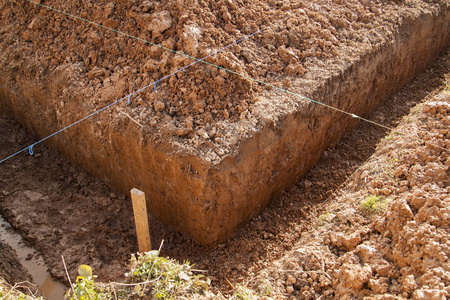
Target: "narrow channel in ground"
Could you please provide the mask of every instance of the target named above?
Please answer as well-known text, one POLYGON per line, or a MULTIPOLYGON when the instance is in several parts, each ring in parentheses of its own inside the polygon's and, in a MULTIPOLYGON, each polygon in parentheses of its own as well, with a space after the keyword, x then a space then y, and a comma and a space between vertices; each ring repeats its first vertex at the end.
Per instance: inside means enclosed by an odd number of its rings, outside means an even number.
POLYGON ((69 288, 60 282, 53 280, 49 273, 42 257, 32 248, 27 245, 19 234, 5 221, 0 214, 0 239, 14 249, 18 256, 21 264, 23 265, 32 277, 35 284, 38 285, 43 296, 48 300, 60 300, 64 299, 64 294, 69 288))

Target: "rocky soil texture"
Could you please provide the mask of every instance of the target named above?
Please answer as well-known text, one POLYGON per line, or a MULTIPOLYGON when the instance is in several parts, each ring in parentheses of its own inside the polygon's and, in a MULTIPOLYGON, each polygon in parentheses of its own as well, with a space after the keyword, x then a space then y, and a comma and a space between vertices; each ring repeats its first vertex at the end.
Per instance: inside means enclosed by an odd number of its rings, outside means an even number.
POLYGON ((306 299, 335 299, 448 299, 450 295, 450 151, 450 84, 444 91, 413 108, 408 116, 377 146, 377 150, 368 161, 351 176, 344 187, 326 205, 325 212, 316 218, 315 228, 303 233, 291 252, 264 271, 265 277, 276 286, 276 290, 290 297, 306 299))
MULTIPOLYGON (((190 150, 214 146, 219 157, 233 151, 234 137, 258 123, 253 114, 254 106, 259 94, 267 88, 245 76, 288 89, 294 79, 307 73, 309 81, 321 76, 314 73, 314 68, 339 61, 348 65, 357 54, 376 49, 391 38, 396 27, 424 10, 437 7, 434 1, 410 1, 403 3, 392 1, 263 1, 231 0, 209 1, 202 0, 164 1, 83 1, 77 4, 50 0, 37 2, 139 38, 137 40, 73 18, 27 1, 3 1, 0 5, 1 14, 2 58, 9 71, 27 77, 38 79, 55 70, 67 70, 71 75, 64 80, 79 87, 78 93, 91 100, 86 105, 93 111, 150 84, 150 89, 131 97, 131 107, 127 110, 128 116, 149 131, 160 130, 165 137, 176 137, 193 146, 190 150), (243 75, 242 77, 211 65, 200 63, 158 83, 154 94, 152 83, 195 61, 193 57, 202 58, 259 30, 263 30, 250 38, 207 59, 207 62, 243 75), (227 121, 247 120, 249 124, 236 127, 227 125, 227 121)), ((69 99, 56 104, 59 113, 70 109, 69 99)), ((61 90, 62 96, 70 98, 69 91, 61 90)))
MULTIPOLYGON (((368 158, 384 131, 363 123, 354 135, 348 136, 334 149, 329 149, 314 170, 236 234, 234 238, 208 252, 184 235, 177 233, 150 217, 153 244, 158 245, 164 239, 163 254, 182 260, 187 259, 208 271, 216 291, 229 292, 226 279, 236 285, 268 278, 276 297, 353 297, 357 298, 387 294, 397 297, 448 298, 448 210, 448 95, 442 94, 429 103, 412 109, 410 116, 381 144, 375 156, 352 177, 345 188, 337 193, 337 188, 368 158), (382 199, 381 212, 369 213, 360 207, 371 196, 382 199), (341 196, 328 201, 329 207, 319 205, 334 192, 341 196)), ((246 42, 256 44, 260 52, 252 53, 245 44, 224 53, 221 67, 236 67, 246 74, 288 87, 291 77, 308 73, 313 64, 322 63, 354 45, 376 45, 382 38, 374 33, 373 40, 362 40, 360 34, 400 21, 397 12, 431 5, 436 1, 340 1, 323 3, 308 1, 293 2, 271 1, 238 1, 196 2, 168 1, 163 3, 146 1, 139 5, 132 1, 109 4, 105 2, 86 2, 83 6, 46 0, 43 4, 54 5, 112 27, 127 31, 154 42, 169 41, 165 45, 198 56, 209 54, 206 44, 213 43, 217 49, 267 23, 284 20, 279 29, 285 34, 262 35, 246 42), (292 10, 306 18, 290 25, 288 16, 292 10), (207 33, 196 39, 197 27, 207 33), (238 18, 241 11, 247 11, 249 18, 238 18), (320 18, 325 13, 330 19, 320 18), (206 17, 196 19, 200 13, 206 17)), ((119 279, 132 252, 137 251, 130 203, 119 193, 61 158, 57 152, 43 147, 34 157, 23 155, 0 167, 0 211, 44 256, 53 275, 64 280, 65 276, 60 256, 64 254, 73 278, 81 263, 90 264, 102 280, 119 279)), ((63 17, 54 19, 51 11, 42 11, 29 3, 6 1, 0 4, 2 25, 0 31, 5 46, 2 50, 13 71, 38 78, 62 65, 76 67, 83 76, 80 88, 95 101, 85 104, 95 109, 188 63, 189 59, 110 33, 105 40, 99 30, 63 17), (34 52, 24 44, 20 49, 12 46, 19 38, 53 53, 41 61, 28 60, 43 54, 34 52), (167 60, 157 61, 156 55, 165 55, 167 60), (147 67, 140 62, 150 57, 147 67), (14 30, 16 24, 26 30, 14 30), (12 12, 18 4, 20 13, 12 12), (111 95, 111 90, 124 92, 111 95), (4 22, 11 19, 18 23, 4 22)), ((213 132, 209 124, 211 120, 251 120, 253 95, 264 88, 213 68, 200 65, 173 80, 158 84, 158 94, 150 93, 132 99, 130 117, 151 130, 165 126, 170 136, 202 144, 206 133, 213 142, 221 142, 220 132, 213 132), (194 94, 188 93, 193 85, 197 88, 194 94)), ((448 54, 422 76, 405 92, 394 97, 373 119, 387 126, 394 126, 401 115, 441 82, 443 75, 450 68, 448 54)), ((4 157, 36 140, 6 116, 0 122, 0 157, 4 157)))
MULTIPOLYGON (((448 53, 377 111, 371 119, 387 126, 395 126, 408 111, 400 126, 386 137, 386 130, 363 122, 356 132, 344 138, 336 147, 327 151, 314 169, 238 233, 234 238, 211 251, 204 250, 187 237, 179 234, 150 217, 152 241, 156 246, 164 239, 163 255, 196 263, 198 268, 206 269, 213 280, 213 290, 226 294, 230 291, 225 279, 235 285, 264 286, 272 288, 274 298, 326 296, 330 298, 346 293, 355 297, 372 296, 388 293, 397 297, 414 296, 418 299, 424 299, 429 295, 440 299, 448 293, 448 264, 444 258, 449 255, 448 248, 448 160, 448 134, 448 92, 434 98, 425 96, 446 81, 450 82, 450 57, 448 53), (371 213, 363 209, 361 202, 371 195, 384 199, 381 211, 371 213), (380 144, 376 153, 370 156, 382 136, 385 140, 380 144)), ((1 213, 43 254, 53 276, 64 280, 64 270, 59 256, 63 254, 73 277, 79 264, 89 263, 101 280, 120 280, 130 255, 138 249, 133 227, 129 221, 132 217, 132 210, 123 196, 65 161, 53 150, 46 149, 33 157, 25 155, 18 157, 11 163, 1 165, 2 175, 0 201, 1 213)), ((0 127, 2 139, 0 152, 4 157, 19 143, 24 146, 34 139, 9 118, 2 117, 0 127)))
POLYGON ((336 110, 329 110, 331 106, 364 116, 435 60, 447 44, 450 33, 450 8, 446 0, 401 3, 384 1, 325 2, 320 1, 248 2, 169 1, 165 3, 128 1, 119 3, 84 1, 76 4, 53 1, 38 4, 27 1, 2 3, 0 95, 5 98, 0 107, 12 115, 39 137, 44 137, 116 102, 112 107, 58 134, 47 141, 76 164, 107 181, 124 193, 136 187, 147 193, 151 214, 208 247, 230 239, 238 228, 260 213, 270 200, 289 187, 314 166, 324 149, 336 143, 346 129, 355 128, 357 120, 336 110), (252 32, 258 33, 214 56, 216 51, 252 32), (188 65, 195 60, 180 53, 202 57, 211 54, 207 64, 188 65), (303 97, 280 91, 279 86, 331 105, 326 107, 303 97), (139 89, 143 91, 130 96, 128 107, 125 95, 139 89), (166 78, 180 68, 188 66, 184 71, 166 78), (152 43, 161 43, 163 50, 152 43))

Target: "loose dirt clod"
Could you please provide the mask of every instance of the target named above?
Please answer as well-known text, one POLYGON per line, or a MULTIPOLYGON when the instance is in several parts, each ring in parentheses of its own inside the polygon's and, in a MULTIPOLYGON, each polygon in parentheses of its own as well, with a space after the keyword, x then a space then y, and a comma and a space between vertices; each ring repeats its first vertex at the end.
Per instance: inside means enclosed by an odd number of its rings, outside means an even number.
MULTIPOLYGON (((387 225, 377 220, 388 219, 390 215, 396 216, 389 226, 398 224, 397 208, 391 207, 378 214, 369 213, 361 207, 361 201, 384 187, 391 189, 390 199, 405 199, 400 206, 409 215, 408 206, 418 220, 417 211, 423 207, 434 190, 412 187, 406 178, 412 166, 430 163, 438 170, 445 165, 448 169, 450 160, 435 152, 434 143, 448 147, 447 114, 441 97, 421 107, 413 107, 423 99, 427 103, 431 97, 424 97, 445 80, 449 81, 450 59, 448 53, 413 82, 392 98, 372 116, 371 120, 388 125, 397 124, 411 107, 411 114, 405 118, 397 133, 389 137, 383 129, 363 123, 354 134, 344 137, 335 148, 328 149, 314 169, 255 218, 232 239, 208 252, 191 239, 172 230, 150 216, 152 243, 158 246, 164 238, 163 255, 182 261, 188 259, 198 268, 207 270, 215 291, 228 292, 227 279, 237 287, 250 281, 263 294, 271 293, 274 298, 284 298, 278 292, 286 293, 287 285, 294 295, 301 294, 317 297, 313 290, 335 299, 339 282, 333 283, 338 273, 346 274, 347 281, 342 283, 340 293, 352 276, 366 274, 367 268, 355 268, 356 262, 369 265, 376 271, 360 289, 349 290, 355 295, 378 295, 392 292, 391 285, 410 290, 420 298, 432 295, 439 296, 439 291, 418 281, 415 273, 421 275, 421 265, 411 264, 399 275, 397 271, 402 268, 386 258, 393 253, 393 245, 410 253, 403 242, 393 244, 393 237, 383 236, 387 225), (353 250, 332 244, 346 231, 361 238, 353 250), (342 191, 337 189, 370 155, 381 137, 385 137, 383 144, 367 165, 360 168, 342 191), (273 261, 281 259, 276 265, 290 260, 294 263, 274 274, 273 261), (333 193, 341 196, 330 201, 330 206, 319 205, 333 193), (273 282, 267 281, 263 275, 256 276, 264 269, 273 276, 273 282), (419 148, 415 137, 425 140, 426 148, 419 148), (302 263, 304 272, 286 272, 297 268, 302 263), (428 116, 429 107, 437 112, 428 116), (289 255, 290 248, 296 250, 289 255), (409 267, 415 271, 409 273, 409 267)), ((80 264, 90 264, 102 280, 120 280, 131 253, 138 251, 134 229, 130 222, 133 217, 130 204, 116 191, 61 158, 56 151, 46 148, 33 156, 19 156, 10 164, 1 164, 0 199, 1 213, 42 253, 52 274, 64 280, 65 276, 60 256, 64 255, 73 279, 80 264)), ((19 143, 22 147, 34 139, 9 118, 2 116, 0 120, 0 155, 4 156, 19 143)), ((426 249, 429 239, 413 240, 414 232, 400 230, 396 241, 407 239, 435 263, 438 256, 426 249)), ((442 230, 435 231, 425 223, 435 220, 428 212, 420 215, 420 225, 430 228, 430 236, 440 235, 442 230)), ((448 180, 448 174, 441 183, 427 176, 420 179, 421 185, 438 186, 437 191, 445 191, 439 186, 448 180)), ((439 260, 436 272, 440 272, 439 266, 446 267, 439 260)), ((433 282, 444 282, 439 278, 433 278, 433 282)), ((444 236, 441 245, 446 246, 444 236)))
MULTIPOLYGON (((69 159, 127 193, 133 187, 142 187, 151 198, 150 207, 158 218, 189 234, 202 244, 213 244, 229 239, 240 225, 253 220, 236 238, 215 248, 217 257, 205 256, 205 251, 184 235, 174 233, 153 219, 156 241, 168 234, 168 253, 175 257, 192 256, 201 267, 222 269, 223 273, 213 271, 213 279, 221 284, 228 278, 242 281, 245 274, 259 270, 286 251, 303 227, 284 233, 289 222, 308 216, 314 203, 326 198, 334 186, 327 181, 310 179, 328 175, 323 169, 284 195, 300 190, 306 199, 297 195, 295 205, 286 197, 276 197, 314 165, 325 148, 336 144, 345 129, 352 129, 357 123, 344 116, 285 94, 276 87, 288 88, 365 117, 386 97, 392 94, 416 75, 448 45, 449 9, 447 1, 411 1, 399 3, 386 1, 320 2, 236 1, 206 1, 127 2, 115 3, 84 1, 82 5, 49 1, 45 3, 190 55, 203 57, 269 24, 278 23, 260 34, 207 60, 213 63, 273 85, 266 86, 214 67, 199 64, 157 84, 155 94, 152 82, 190 63, 191 59, 77 21, 31 4, 6 1, 1 4, 0 108, 14 116, 37 136, 45 136, 144 86, 151 85, 149 90, 103 113, 49 141, 50 146, 58 148, 69 159), (278 199, 271 209, 257 216, 272 198, 278 199), (190 255, 179 244, 191 247, 190 255), (254 262, 250 271, 245 267, 248 262, 254 262)), ((113 277, 136 248, 130 210, 126 199, 86 173, 66 164, 51 150, 38 150, 34 157, 23 157, 2 169, 2 212, 37 245, 42 238, 49 242, 39 248, 49 254, 53 247, 69 252, 71 270, 86 256, 103 278, 113 277), (28 171, 28 175, 20 179, 14 175, 21 169, 28 171), (33 166, 35 157, 42 162, 33 166)), ((378 181, 367 187, 368 194, 388 198, 398 192, 433 183, 429 178, 437 178, 437 187, 445 186, 448 166, 436 161, 426 141, 414 165, 402 164, 392 171, 400 177, 399 186, 378 181)), ((380 291, 386 290, 386 279, 369 277, 369 268, 355 266, 356 256, 371 260, 373 245, 363 245, 369 226, 344 234, 336 233, 326 245, 350 254, 346 267, 339 272, 347 280, 334 287, 337 294, 348 288, 373 286, 380 291)), ((424 197, 409 201, 405 199, 394 205, 397 219, 410 222, 427 202, 424 197)), ((3 151, 5 156, 34 141, 24 133, 12 134, 7 130, 18 125, 4 125, 2 129, 9 148, 3 151)), ((424 110, 447 122, 445 101, 439 100, 424 110)), ((356 208, 334 213, 333 220, 350 224, 356 208)), ((407 294, 422 285, 415 278, 399 276, 407 294)), ((49 267, 60 277, 64 277, 59 261, 48 257, 49 267)), ((363 155, 355 153, 341 163, 353 166, 363 155)), ((328 277, 312 272, 311 281, 323 279, 322 286, 328 286, 328 277)), ((350 168, 342 169, 329 171, 344 179, 350 168)), ((297 280, 288 284, 290 292, 298 291, 297 280)), ((447 136, 446 128, 440 128, 436 136, 447 136)), ((376 139, 369 135, 364 137, 366 144, 376 139)), ((423 290, 417 293, 428 295, 434 291, 423 290)), ((394 221, 392 230, 402 231, 394 221)), ((316 258, 314 264, 321 267, 321 260, 316 258)), ((390 274, 387 266, 380 274, 390 274)), ((327 150, 324 159, 334 154, 327 150)), ((383 238, 393 239, 388 231, 383 238)))
POLYGON ((45 4, 139 38, 135 39, 25 1, 19 5, 14 2, 2 2, 1 84, 2 110, 14 115, 37 135, 44 137, 122 98, 126 100, 47 141, 88 171, 107 180, 125 194, 136 186, 148 195, 150 209, 153 215, 192 237, 202 245, 212 246, 231 238, 237 229, 259 213, 271 199, 293 184, 313 166, 327 147, 335 144, 345 131, 356 127, 357 120, 336 110, 329 110, 330 106, 365 117, 384 99, 413 78, 447 46, 450 34, 450 9, 446 1, 413 1, 406 3, 386 3, 369 1, 339 2, 304 1, 266 2, 179 1, 151 2, 142 5, 132 2, 110 3, 86 0, 77 5, 51 1, 45 4), (259 30, 259 33, 207 58, 208 64, 199 63, 160 81, 164 77, 193 62, 190 56, 205 57, 259 30), (305 98, 282 91, 281 87, 329 105, 325 108, 305 98), (137 94, 129 94, 143 87, 149 88, 137 94), (163 48, 142 41, 161 44, 163 48))
POLYGON ((262 273, 262 278, 271 281, 277 292, 284 292, 297 298, 312 299, 322 296, 328 299, 345 297, 379 299, 387 296, 400 298, 427 299, 447 299, 450 295, 450 271, 448 260, 450 253, 449 241, 450 203, 450 177, 448 161, 450 146, 446 120, 450 113, 450 93, 445 91, 412 109, 410 115, 383 141, 369 161, 358 170, 344 188, 337 191, 341 196, 330 200, 334 203, 327 206, 328 213, 337 217, 320 219, 319 227, 303 234, 291 252, 262 273), (387 206, 376 213, 368 213, 359 200, 370 197, 372 193, 385 199, 387 206), (386 195, 382 189, 390 189, 390 193, 386 195), (280 285, 285 279, 286 285, 280 285))

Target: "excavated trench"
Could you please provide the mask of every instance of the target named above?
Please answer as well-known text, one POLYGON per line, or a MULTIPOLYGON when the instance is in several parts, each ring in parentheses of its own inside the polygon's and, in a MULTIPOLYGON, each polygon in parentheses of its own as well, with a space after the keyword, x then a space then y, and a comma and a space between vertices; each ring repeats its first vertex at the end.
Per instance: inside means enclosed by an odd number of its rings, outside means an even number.
MULTIPOLYGON (((11 247, 16 254, 20 264, 24 267, 24 271, 31 275, 32 282, 36 284, 41 294, 48 300, 58 300, 62 299, 69 288, 58 281, 54 281, 49 273, 42 256, 37 254, 35 249, 26 245, 21 236, 11 228, 9 224, 5 221, 0 214, 0 240, 11 247)), ((2 264, 2 272, 13 272, 7 267, 17 269, 17 267, 12 264, 2 264)), ((15 277, 10 279, 15 283, 29 280, 28 278, 24 279, 15 277)))
MULTIPOLYGON (((351 130, 358 124, 358 119, 277 89, 253 83, 250 105, 237 117, 223 117, 207 109, 209 101, 200 106, 199 114, 189 123, 189 116, 178 116, 171 109, 168 93, 173 91, 171 84, 161 86, 148 105, 145 97, 133 97, 131 106, 127 107, 125 101, 66 130, 46 141, 48 145, 57 149, 65 156, 94 175, 102 178, 126 195, 133 187, 145 191, 151 213, 162 221, 187 234, 200 244, 207 246, 215 245, 230 238, 238 228, 262 211, 268 202, 294 183, 313 167, 325 149, 335 144, 346 131, 351 130), (185 128, 178 124, 177 120, 183 120, 185 128), (142 113, 146 107, 151 116, 142 113)), ((335 56, 306 58, 302 62, 303 72, 270 79, 281 79, 279 87, 361 117, 367 116, 388 97, 414 78, 448 46, 450 37, 450 9, 445 0, 429 3, 418 1, 416 5, 393 5, 396 17, 358 34, 345 45, 338 45, 335 56)), ((44 137, 123 97, 118 84, 111 84, 123 75, 113 67, 94 74, 83 63, 68 59, 55 64, 51 48, 38 46, 42 43, 32 39, 52 23, 39 24, 39 10, 44 8, 6 3, 2 15, 2 24, 30 7, 30 13, 21 21, 4 26, 1 32, 3 36, 0 81, 0 110, 13 116, 38 137, 44 137)), ((228 75, 221 70, 218 75, 241 87, 250 80, 228 75)), ((291 6, 292 18, 300 16, 307 8, 291 6)), ((198 109, 196 100, 206 94, 199 89, 189 102, 198 109)), ((283 59, 286 47, 278 43, 273 51, 283 59)), ((258 42, 246 46, 244 50, 258 51, 258 42)), ((44 18, 53 18, 48 11, 44 18)), ((224 63, 228 69, 234 65, 224 63)), ((176 14, 169 10, 175 20, 176 14)), ((276 35, 284 34, 275 30, 276 35)), ((154 14, 160 13, 157 7, 154 14)))

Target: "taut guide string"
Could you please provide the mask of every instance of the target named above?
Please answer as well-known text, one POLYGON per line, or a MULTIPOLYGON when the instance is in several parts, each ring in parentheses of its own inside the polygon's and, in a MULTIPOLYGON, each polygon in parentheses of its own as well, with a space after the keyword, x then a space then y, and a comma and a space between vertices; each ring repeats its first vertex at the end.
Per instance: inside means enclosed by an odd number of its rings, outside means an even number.
MULTIPOLYGON (((255 32, 240 39, 218 50, 213 52, 206 56, 200 59, 194 58, 185 54, 182 55, 195 59, 195 61, 153 82, 148 85, 143 87, 104 107, 67 126, 42 139, 7 157, 1 160, 0 159, 0 163, 5 161, 27 150, 29 151, 30 155, 33 155, 33 147, 38 144, 83 121, 107 109, 123 100, 127 99, 127 104, 130 104, 130 100, 131 96, 143 91, 152 86, 154 86, 154 92, 157 93, 157 83, 170 77, 200 62, 204 62, 204 60, 249 38, 269 27, 265 27, 255 32)), ((45 5, 34 2, 30 0, 25 0, 35 4, 75 18, 81 20, 85 21, 91 24, 105 28, 116 32, 145 42, 162 48, 173 52, 179 54, 183 53, 166 48, 127 34, 93 22, 61 11, 45 5)))
POLYGON ((30 0, 25 0, 31 3, 85 22, 117 33, 161 48, 165 50, 196 60, 194 62, 170 74, 165 76, 154 82, 108 105, 77 121, 46 137, 0 161, 1 163, 28 149, 30 155, 33 155, 33 146, 44 141, 53 136, 87 119, 120 102, 125 99, 127 99, 127 105, 129 105, 131 101, 131 96, 145 90, 149 87, 154 86, 154 92, 157 93, 157 83, 178 73, 199 62, 207 64, 223 70, 230 73, 282 91, 328 108, 372 124, 391 131, 393 129, 378 123, 329 105, 312 99, 299 94, 262 81, 251 77, 205 61, 205 59, 222 51, 236 44, 257 34, 279 22, 281 22, 286 18, 268 25, 257 31, 238 40, 200 59, 191 56, 168 48, 137 37, 88 20, 80 17, 54 8, 49 6, 34 2, 30 0))

